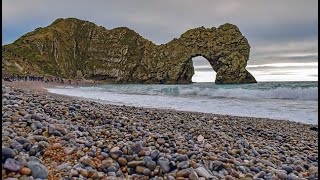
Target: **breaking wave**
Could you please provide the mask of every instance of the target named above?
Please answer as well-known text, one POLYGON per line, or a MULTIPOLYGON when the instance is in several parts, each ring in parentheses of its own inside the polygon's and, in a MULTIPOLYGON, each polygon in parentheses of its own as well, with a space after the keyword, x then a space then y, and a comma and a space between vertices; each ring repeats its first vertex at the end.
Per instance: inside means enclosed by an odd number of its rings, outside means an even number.
POLYGON ((288 83, 263 83, 253 84, 231 85, 220 85, 200 83, 201 84, 181 85, 141 85, 133 84, 113 85, 111 84, 99 86, 94 86, 80 87, 76 89, 87 92, 110 92, 120 94, 128 94, 149 95, 193 97, 200 98, 202 97, 207 98, 223 98, 268 99, 278 99, 305 100, 318 101, 318 87, 317 83, 313 82, 290 82, 288 83))
POLYGON ((295 89, 287 88, 280 88, 265 90, 251 90, 239 88, 235 89, 215 89, 205 88, 203 89, 195 87, 196 88, 186 89, 180 89, 179 91, 181 95, 207 96, 211 97, 224 98, 237 98, 266 99, 287 99, 310 100, 318 100, 318 88, 303 88, 305 89, 299 88, 295 89))
POLYGON ((264 90, 256 90, 239 88, 229 89, 225 89, 221 88, 217 89, 207 88, 201 88, 195 87, 193 88, 184 89, 180 88, 179 90, 179 94, 183 95, 202 96, 207 96, 215 98, 236 98, 265 99, 286 99, 309 100, 318 100, 318 88, 314 87, 306 88, 294 88, 296 89, 280 87, 279 88, 264 90))

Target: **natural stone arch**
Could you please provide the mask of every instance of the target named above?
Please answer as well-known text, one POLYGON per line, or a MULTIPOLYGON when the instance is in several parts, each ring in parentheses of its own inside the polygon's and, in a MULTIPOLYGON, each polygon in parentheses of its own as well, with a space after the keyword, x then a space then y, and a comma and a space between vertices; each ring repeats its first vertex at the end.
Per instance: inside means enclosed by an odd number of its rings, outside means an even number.
POLYGON ((192 63, 192 57, 201 56, 207 59, 215 72, 217 73, 215 83, 256 83, 255 79, 245 68, 249 59, 250 47, 246 38, 244 37, 236 26, 227 23, 217 28, 206 28, 202 27, 189 30, 183 34, 179 39, 175 39, 166 44, 158 46, 156 45, 150 47, 153 47, 144 51, 145 56, 141 59, 152 59, 157 60, 157 68, 151 66, 149 76, 156 69, 157 76, 151 76, 150 80, 147 77, 144 81, 159 82, 172 84, 191 83, 194 70, 192 63), (157 77, 157 79, 153 79, 152 77, 157 77))
MULTIPOLYGON (((215 83, 253 83, 257 81, 254 78, 245 68, 249 59, 250 47, 247 40, 235 25, 227 23, 217 28, 207 28, 201 27, 189 30, 184 33, 178 38, 171 41, 165 44, 157 45, 139 35, 139 34, 128 28, 124 27, 116 28, 109 30, 90 22, 73 18, 58 19, 46 28, 38 28, 34 31, 26 34, 12 44, 2 47, 13 53, 26 58, 26 64, 31 63, 35 73, 42 74, 55 75, 60 77, 69 78, 75 78, 79 70, 86 79, 102 80, 114 83, 159 83, 170 84, 191 83, 194 72, 191 58, 197 56, 202 56, 208 60, 210 64, 217 74, 215 83)), ((3 57, 15 61, 16 57, 3 52, 3 57)), ((6 65, 3 69, 6 71, 11 71, 12 67, 6 65)))
POLYGON ((168 45, 168 49, 174 50, 178 57, 171 57, 168 55, 170 59, 177 59, 181 68, 174 68, 179 71, 177 79, 177 83, 190 83, 194 70, 191 62, 193 57, 201 56, 208 60, 213 70, 217 73, 215 83, 255 83, 256 81, 254 78, 245 68, 249 59, 250 47, 245 37, 244 37, 236 26, 229 24, 225 24, 217 28, 206 28, 202 27, 190 30, 181 35, 175 44, 179 44, 181 47, 170 47, 170 42, 168 45))

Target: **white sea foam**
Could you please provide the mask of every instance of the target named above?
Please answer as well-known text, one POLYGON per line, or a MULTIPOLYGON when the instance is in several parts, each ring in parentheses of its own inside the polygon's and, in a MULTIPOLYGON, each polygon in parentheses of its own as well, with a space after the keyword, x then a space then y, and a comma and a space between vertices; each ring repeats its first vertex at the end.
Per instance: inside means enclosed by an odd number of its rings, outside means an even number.
POLYGON ((264 99, 288 99, 311 100, 318 100, 318 88, 312 87, 314 88, 304 88, 306 89, 298 88, 294 89, 290 88, 282 88, 282 87, 274 89, 264 90, 250 90, 241 88, 229 89, 214 89, 206 88, 202 89, 197 87, 193 88, 185 89, 179 89, 179 93, 182 95, 208 96, 211 97, 234 98, 242 98, 259 99, 263 98, 264 99))
POLYGON ((286 85, 280 84, 270 84, 266 83, 264 84, 227 86, 208 85, 204 84, 188 85, 109 85, 85 87, 65 88, 65 87, 49 89, 49 92, 91 99, 92 100, 110 104, 144 107, 165 108, 188 111, 244 116, 255 117, 262 117, 287 120, 312 124, 318 124, 318 100, 317 84, 299 83, 291 83, 286 85))

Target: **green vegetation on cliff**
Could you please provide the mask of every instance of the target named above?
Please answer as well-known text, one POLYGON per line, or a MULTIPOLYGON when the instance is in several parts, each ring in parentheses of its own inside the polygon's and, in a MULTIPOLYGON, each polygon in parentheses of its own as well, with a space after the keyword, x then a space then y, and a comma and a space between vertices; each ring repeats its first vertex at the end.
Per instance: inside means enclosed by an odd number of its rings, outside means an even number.
POLYGON ((256 82, 254 78, 245 68, 249 57, 250 47, 247 40, 241 33, 237 27, 231 24, 225 24, 217 28, 207 28, 201 27, 189 30, 183 34, 179 38, 162 45, 156 45, 129 28, 123 27, 116 28, 109 30, 103 27, 95 25, 94 23, 73 18, 64 19, 60 18, 47 27, 37 29, 24 35, 13 43, 2 47, 2 72, 9 74, 24 74, 29 72, 35 74, 60 76, 66 78, 75 78, 79 73, 88 79, 104 80, 108 82, 123 83, 190 83, 194 70, 191 59, 196 56, 203 56, 209 61, 213 69, 217 72, 216 83, 247 83, 256 82))

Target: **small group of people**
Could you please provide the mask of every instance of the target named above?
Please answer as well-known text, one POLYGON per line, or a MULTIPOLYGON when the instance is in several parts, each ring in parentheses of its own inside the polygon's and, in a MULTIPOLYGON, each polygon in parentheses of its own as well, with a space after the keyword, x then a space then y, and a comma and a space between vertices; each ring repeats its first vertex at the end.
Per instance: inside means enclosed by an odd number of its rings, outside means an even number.
POLYGON ((29 76, 24 76, 16 75, 18 76, 13 76, 13 77, 12 79, 16 81, 42 81, 42 82, 44 81, 44 77, 31 75, 29 76))
POLYGON ((17 75, 11 75, 9 76, 3 76, 3 79, 6 81, 11 81, 9 82, 16 81, 42 81, 42 82, 44 81, 44 77, 39 76, 27 75, 23 76, 17 75))
MULTIPOLYGON (((45 78, 47 79, 43 82, 57 82, 63 84, 64 84, 64 82, 63 78, 57 77, 53 77, 55 78, 45 78)), ((70 81, 69 83, 71 84, 70 81)))
MULTIPOLYGON (((12 82, 13 81, 39 81, 47 83, 52 82, 61 83, 59 84, 64 84, 65 82, 65 80, 63 78, 59 77, 46 77, 42 76, 28 75, 10 75, 8 76, 3 76, 3 80, 6 81, 12 82)), ((75 84, 69 79, 68 82, 71 85, 75 84)), ((75 83, 77 85, 80 83, 76 80, 75 79, 75 83)))

